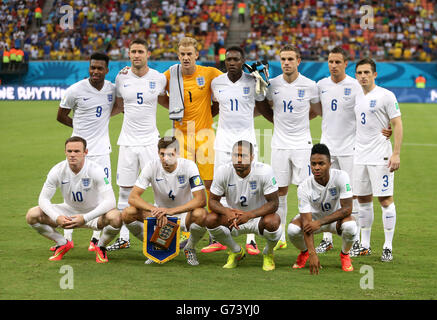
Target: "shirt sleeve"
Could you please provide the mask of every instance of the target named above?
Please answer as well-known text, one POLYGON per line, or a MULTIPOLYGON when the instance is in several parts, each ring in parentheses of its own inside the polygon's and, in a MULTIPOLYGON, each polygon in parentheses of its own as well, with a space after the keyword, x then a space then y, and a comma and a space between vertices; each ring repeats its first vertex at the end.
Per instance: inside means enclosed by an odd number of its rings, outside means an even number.
POLYGON ((279 190, 278 189, 278 188, 275 176, 274 175, 273 170, 270 166, 264 176, 263 192, 265 196, 272 193, 279 190))
POLYGON ((312 211, 310 199, 305 191, 304 186, 302 183, 298 188, 297 191, 298 205, 299 213, 311 213, 312 211))
POLYGON ((353 194, 351 186, 350 181, 349 175, 345 171, 341 171, 338 181, 340 192, 340 199, 345 199, 353 197, 353 194))
POLYGON ((197 165, 193 162, 190 164, 189 179, 190 187, 192 192, 205 189, 205 187, 201 178, 200 175, 197 165))
POLYGON ((312 87, 310 91, 310 103, 316 103, 320 102, 320 100, 319 91, 316 83, 314 82, 312 87))
POLYGON ((74 88, 70 87, 65 91, 63 98, 61 99, 60 106, 61 108, 70 109, 74 109, 74 108, 76 104, 75 98, 75 94, 73 93, 73 89, 74 88))
POLYGON ((225 178, 225 166, 221 166, 217 169, 217 173, 214 178, 210 189, 210 192, 215 195, 220 196, 224 196, 225 194, 224 182, 225 178))
POLYGON ((121 85, 121 80, 120 75, 117 75, 117 76, 115 80, 115 91, 116 97, 122 97, 120 89, 122 84, 121 85))
POLYGON ((385 105, 384 103, 385 110, 390 120, 391 119, 401 116, 401 112, 400 111, 398 102, 393 92, 387 90, 387 94, 385 96, 385 105))
POLYGON ((161 95, 161 96, 166 94, 167 83, 167 79, 165 75, 163 74, 162 73, 161 82, 161 86, 162 90, 160 91, 159 95, 161 95))
POLYGON ((50 171, 40 193, 38 203, 41 210, 55 222, 59 215, 55 209, 51 201, 56 192, 57 188, 59 184, 57 177, 57 167, 53 167, 50 171))
POLYGON ((145 165, 136 181, 135 186, 136 186, 144 190, 151 184, 153 173, 151 165, 151 162, 150 162, 145 165))
POLYGON ((99 203, 96 208, 95 208, 83 216, 85 223, 86 223, 108 212, 116 207, 116 203, 115 196, 113 192, 112 187, 111 189, 107 189, 103 192, 101 194, 101 198, 99 203))

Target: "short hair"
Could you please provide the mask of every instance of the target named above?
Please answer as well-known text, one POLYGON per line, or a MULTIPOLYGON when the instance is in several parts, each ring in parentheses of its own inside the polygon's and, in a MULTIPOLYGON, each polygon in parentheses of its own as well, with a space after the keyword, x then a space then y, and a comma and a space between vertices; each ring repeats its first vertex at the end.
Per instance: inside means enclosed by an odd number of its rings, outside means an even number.
POLYGON ((343 60, 346 61, 348 61, 349 57, 349 55, 345 49, 344 49, 340 46, 336 46, 328 53, 331 54, 341 54, 343 56, 343 60))
POLYGON ((239 52, 243 60, 245 59, 245 55, 244 51, 241 47, 237 46, 232 46, 226 49, 226 53, 231 51, 235 51, 239 52))
POLYGON ((182 46, 183 47, 188 47, 193 46, 197 52, 198 43, 196 39, 191 37, 184 37, 179 41, 178 46, 178 48, 182 46))
POLYGON ((69 138, 65 141, 65 147, 68 143, 73 142, 81 142, 83 144, 84 148, 84 151, 87 147, 87 143, 85 139, 81 137, 77 136, 73 136, 69 138))
POLYGON ((174 148, 178 153, 179 149, 179 143, 176 137, 174 136, 164 136, 166 137, 162 137, 158 142, 158 151, 161 149, 174 148))
POLYGON ((233 150, 238 147, 248 147, 251 156, 252 154, 253 156, 253 150, 254 148, 252 143, 246 140, 238 140, 233 146, 232 150, 233 150))
POLYGON ((90 57, 90 61, 93 60, 105 61, 107 67, 109 64, 109 60, 110 60, 108 55, 104 53, 100 52, 93 52, 90 57))
POLYGON ((329 149, 325 144, 319 143, 313 146, 311 150, 311 156, 315 154, 319 154, 326 155, 330 161, 331 159, 331 157, 329 149))
POLYGON ((291 51, 295 52, 297 58, 299 59, 301 58, 301 54, 299 49, 296 46, 288 44, 281 47, 280 52, 280 53, 283 52, 291 51))
POLYGON ((147 41, 143 38, 135 38, 135 39, 131 41, 129 45, 129 50, 133 44, 137 44, 144 45, 147 51, 148 49, 148 45, 147 41))
POLYGON ((357 70, 358 66, 368 64, 372 67, 371 68, 372 72, 375 73, 376 71, 376 63, 371 59, 367 57, 366 57, 357 62, 355 69, 355 71, 357 70))

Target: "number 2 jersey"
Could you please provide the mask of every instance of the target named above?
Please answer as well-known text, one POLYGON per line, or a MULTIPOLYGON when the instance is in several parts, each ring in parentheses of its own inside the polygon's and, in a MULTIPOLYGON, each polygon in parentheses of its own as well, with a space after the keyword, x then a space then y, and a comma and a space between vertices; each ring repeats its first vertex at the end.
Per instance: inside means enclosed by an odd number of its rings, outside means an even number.
POLYGON ((83 138, 87 141, 88 155, 92 156, 109 154, 111 151, 111 147, 108 129, 109 121, 115 98, 115 85, 109 81, 105 80, 102 90, 98 90, 89 83, 89 79, 84 79, 74 84, 67 89, 60 103, 60 108, 70 109, 74 111, 73 120, 73 131, 72 136, 79 136, 83 138))
POLYGON ((230 163, 220 166, 213 181, 210 192, 218 196, 225 196, 228 204, 232 208, 238 209, 244 211, 248 211, 256 209, 260 207, 266 203, 265 195, 270 194, 278 190, 277 183, 274 176, 273 169, 269 165, 259 162, 254 161, 251 165, 251 172, 244 178, 239 177, 234 168, 232 163, 230 163))
POLYGON ((195 163, 190 160, 182 158, 177 158, 177 168, 172 172, 167 172, 162 166, 160 159, 153 160, 147 163, 142 170, 137 180, 135 185, 140 188, 145 190, 150 185, 152 186, 155 204, 159 207, 168 208, 172 208, 186 204, 189 201, 193 198, 192 192, 205 189, 202 181, 200 177, 199 171, 195 163))

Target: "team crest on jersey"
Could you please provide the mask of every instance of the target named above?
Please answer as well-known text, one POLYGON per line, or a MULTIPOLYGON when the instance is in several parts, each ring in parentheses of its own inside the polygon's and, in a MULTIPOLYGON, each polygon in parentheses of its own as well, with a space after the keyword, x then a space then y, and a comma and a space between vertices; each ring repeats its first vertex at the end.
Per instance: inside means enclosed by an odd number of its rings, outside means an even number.
POLYGON ((334 188, 329 188, 329 191, 332 197, 335 197, 337 194, 337 188, 333 187, 334 188))
POLYGON ((351 94, 351 88, 344 88, 344 95, 346 96, 350 96, 351 94))
POLYGON ((90 184, 90 178, 82 178, 82 184, 84 187, 88 187, 90 184))
POLYGON ((185 182, 185 176, 183 175, 179 175, 178 177, 177 175, 178 181, 180 184, 184 184, 185 182))
POLYGON ((298 98, 304 98, 305 94, 305 90, 303 89, 298 89, 298 98))
POLYGON ((153 90, 156 88, 156 82, 154 81, 150 81, 149 83, 149 87, 152 91, 153 90))
POLYGON ((256 190, 257 186, 257 182, 255 181, 249 181, 249 185, 251 189, 252 190, 256 190))
POLYGON ((113 94, 108 94, 107 97, 109 102, 112 102, 113 100, 113 94))
POLYGON ((376 107, 377 100, 371 100, 369 105, 371 109, 372 108, 376 107))
POLYGON ((247 95, 250 93, 250 87, 243 87, 243 92, 246 96, 247 95))
POLYGON ((202 76, 200 76, 196 78, 196 81, 199 87, 203 87, 205 84, 205 78, 202 76))

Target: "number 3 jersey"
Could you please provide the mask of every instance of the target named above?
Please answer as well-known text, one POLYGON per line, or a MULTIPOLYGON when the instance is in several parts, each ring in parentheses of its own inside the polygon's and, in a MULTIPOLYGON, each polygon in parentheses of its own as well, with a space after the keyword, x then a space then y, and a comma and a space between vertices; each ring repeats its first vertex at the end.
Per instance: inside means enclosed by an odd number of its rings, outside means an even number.
POLYGON ((240 140, 247 140, 256 146, 256 138, 254 126, 255 90, 255 78, 243 72, 240 79, 234 83, 228 77, 227 73, 219 76, 212 81, 211 86, 213 93, 213 99, 219 102, 219 117, 214 146, 215 150, 231 152, 234 143, 240 140))
POLYGON ((219 167, 212 184, 210 192, 218 196, 225 196, 228 204, 232 208, 244 211, 248 211, 256 209, 267 203, 265 196, 279 190, 271 166, 263 163, 254 161, 251 165, 251 172, 244 178, 239 177, 234 168, 232 162, 219 167))
POLYGON ((381 130, 388 127, 391 119, 402 116, 401 114, 397 100, 394 94, 390 91, 381 87, 376 86, 373 90, 367 93, 357 104, 355 108, 356 120, 356 134, 354 162, 357 164, 372 165, 386 165, 392 153, 392 146, 390 140, 383 136, 381 130))
POLYGON ((313 175, 309 177, 300 184, 297 191, 299 213, 312 213, 313 220, 317 220, 323 217, 331 214, 340 208, 340 199, 352 198, 353 195, 348 174, 344 170, 330 169, 330 178, 326 186, 321 185, 317 183, 313 175))
POLYGON ((153 160, 147 163, 142 170, 137 180, 135 185, 140 188, 145 190, 150 185, 152 186, 155 204, 159 207, 168 208, 172 208, 186 204, 189 201, 193 198, 192 192, 205 189, 202 181, 200 177, 199 171, 195 163, 190 160, 182 158, 177 158, 177 168, 172 172, 167 172, 162 166, 160 159, 153 160))
POLYGON ((88 155, 92 156, 109 154, 111 151, 111 147, 108 129, 109 121, 115 98, 115 85, 109 81, 105 80, 103 87, 100 91, 95 88, 89 83, 89 79, 84 79, 74 84, 67 89, 60 103, 60 108, 70 109, 74 111, 73 120, 73 131, 72 136, 79 136, 83 138, 87 141, 88 155))
MULTIPOLYGON (((79 213, 86 213, 97 207, 101 202, 103 193, 108 191, 112 192, 112 186, 106 176, 102 167, 98 164, 90 160, 86 159, 84 165, 80 172, 76 174, 71 170, 67 160, 62 161, 53 167, 49 172, 40 195, 40 200, 50 200, 55 194, 57 188, 60 188, 65 203, 71 207, 77 209, 79 213)), ((45 212, 49 215, 51 213, 45 212)))

